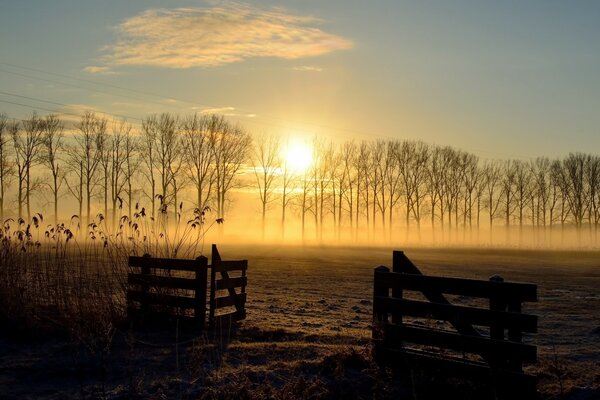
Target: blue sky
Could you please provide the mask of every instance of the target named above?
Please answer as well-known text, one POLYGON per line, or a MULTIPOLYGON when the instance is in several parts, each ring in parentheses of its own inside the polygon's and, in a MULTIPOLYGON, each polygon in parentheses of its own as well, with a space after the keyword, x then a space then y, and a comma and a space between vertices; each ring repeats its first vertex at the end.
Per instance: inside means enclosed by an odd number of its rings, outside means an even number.
POLYGON ((125 116, 134 123, 150 113, 168 111, 183 114, 217 111, 230 116, 251 131, 308 137, 316 134, 342 138, 370 139, 381 138, 417 139, 432 143, 457 146, 488 158, 526 158, 540 155, 559 156, 573 151, 600 152, 600 2, 592 1, 414 1, 268 1, 237 3, 214 1, 38 1, 2 1, 0 20, 0 112, 20 119, 36 108, 43 114, 49 109, 73 114, 87 108, 125 116))

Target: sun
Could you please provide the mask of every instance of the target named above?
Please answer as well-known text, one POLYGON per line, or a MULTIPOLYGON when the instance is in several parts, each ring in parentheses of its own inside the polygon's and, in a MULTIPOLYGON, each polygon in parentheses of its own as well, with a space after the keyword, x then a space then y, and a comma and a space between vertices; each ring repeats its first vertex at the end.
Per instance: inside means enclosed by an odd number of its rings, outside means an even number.
POLYGON ((310 147, 303 143, 299 142, 291 142, 288 146, 285 152, 284 156, 287 168, 295 173, 304 173, 311 166, 313 159, 312 151, 310 147))

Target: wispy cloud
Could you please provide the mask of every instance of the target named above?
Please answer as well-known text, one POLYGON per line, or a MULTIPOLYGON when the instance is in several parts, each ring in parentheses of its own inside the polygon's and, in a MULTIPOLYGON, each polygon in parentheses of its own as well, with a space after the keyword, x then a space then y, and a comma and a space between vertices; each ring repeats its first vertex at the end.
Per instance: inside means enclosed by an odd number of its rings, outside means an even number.
POLYGON ((92 74, 113 75, 118 74, 118 72, 112 70, 107 66, 88 66, 82 69, 84 70, 82 71, 92 74))
MULTIPOLYGON (((125 20, 117 27, 118 37, 117 42, 106 47, 103 59, 107 65, 143 65, 176 68, 205 67, 213 67, 257 57, 270 57, 286 59, 297 59, 321 55, 340 50, 352 48, 353 44, 349 39, 326 32, 316 27, 324 22, 319 19, 308 16, 301 16, 289 14, 280 8, 267 10, 258 9, 252 6, 234 3, 230 5, 201 8, 151 9, 125 20)), ((87 67, 97 71, 96 67, 87 67)))
POLYGON ((216 107, 212 108, 205 108, 200 111, 203 114, 233 114, 236 109, 234 108, 236 107, 216 107))
POLYGON ((323 68, 315 66, 306 65, 304 66, 298 66, 291 68, 296 71, 311 72, 322 72, 323 70, 323 68))

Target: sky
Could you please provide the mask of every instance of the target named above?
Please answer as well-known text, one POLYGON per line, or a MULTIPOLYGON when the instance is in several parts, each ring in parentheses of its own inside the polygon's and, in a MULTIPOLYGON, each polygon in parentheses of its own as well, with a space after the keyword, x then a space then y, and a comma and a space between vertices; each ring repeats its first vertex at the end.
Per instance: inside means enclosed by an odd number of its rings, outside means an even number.
POLYGON ((67 118, 88 109, 122 117, 135 124, 151 113, 222 113, 254 133, 270 133, 307 139, 316 135, 341 140, 407 139, 460 148, 490 159, 556 157, 579 151, 600 155, 600 1, 392 1, 316 0, 226 2, 222 1, 62 0, 0 1, 0 111, 13 118, 25 118, 35 109, 41 114, 60 112, 67 118))

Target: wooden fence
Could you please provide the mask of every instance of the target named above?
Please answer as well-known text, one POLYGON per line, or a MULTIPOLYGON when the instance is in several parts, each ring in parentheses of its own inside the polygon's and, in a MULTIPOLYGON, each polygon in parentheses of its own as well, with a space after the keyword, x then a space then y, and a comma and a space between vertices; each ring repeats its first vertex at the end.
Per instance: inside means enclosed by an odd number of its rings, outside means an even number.
POLYGON ((216 246, 212 245, 212 262, 209 266, 207 257, 201 256, 195 259, 179 259, 153 258, 149 255, 139 257, 133 256, 129 258, 130 271, 127 278, 128 287, 126 291, 128 318, 132 320, 149 321, 180 319, 192 321, 201 329, 205 328, 208 314, 208 327, 214 327, 215 323, 225 319, 231 322, 245 319, 245 308, 247 279, 246 274, 248 264, 247 260, 233 261, 222 261, 216 246), (217 311, 228 307, 235 307, 234 313, 222 314, 217 311), (218 297, 218 293, 223 290, 228 290, 230 296, 218 297), (228 272, 240 272, 241 276, 230 277, 228 272), (207 279, 210 268, 210 285, 207 279), (207 304, 207 290, 210 300, 207 304), (222 276, 217 280, 217 274, 222 276), (240 289, 239 295, 235 289, 240 289))
POLYGON ((374 293, 373 310, 374 316, 373 337, 375 344, 375 358, 382 364, 400 367, 439 371, 443 373, 490 383, 492 389, 491 398, 535 398, 536 378, 523 373, 523 363, 535 363, 538 351, 535 346, 523 343, 523 333, 537 333, 537 316, 522 313, 522 302, 537 301, 537 286, 532 284, 509 283, 496 276, 487 281, 422 275, 418 269, 402 252, 396 251, 393 256, 393 272, 386 267, 376 267, 374 274, 374 293))

